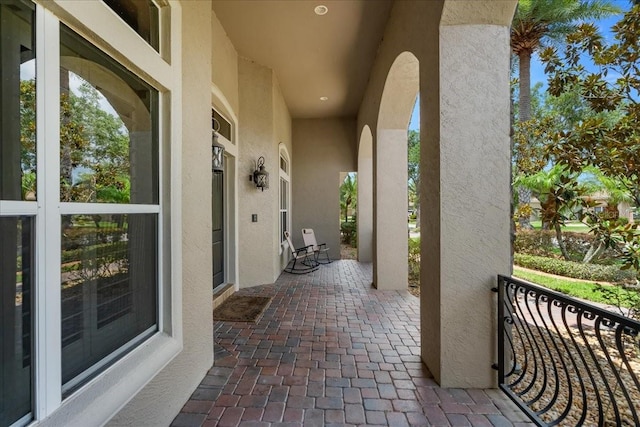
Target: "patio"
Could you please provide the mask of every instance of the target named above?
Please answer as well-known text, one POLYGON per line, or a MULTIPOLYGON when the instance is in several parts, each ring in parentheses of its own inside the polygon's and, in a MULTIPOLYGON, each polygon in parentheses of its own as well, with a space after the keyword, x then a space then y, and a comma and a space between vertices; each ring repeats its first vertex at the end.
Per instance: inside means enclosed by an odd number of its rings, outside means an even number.
POLYGON ((532 425, 521 411, 499 390, 469 390, 440 388, 420 360, 419 300, 407 291, 382 291, 371 288, 372 266, 352 260, 341 260, 322 267, 313 273, 299 276, 283 273, 275 283, 240 290, 239 294, 273 296, 272 302, 257 323, 214 322, 215 363, 171 425, 175 427, 210 426, 328 426, 332 425, 455 426, 519 426, 532 425))

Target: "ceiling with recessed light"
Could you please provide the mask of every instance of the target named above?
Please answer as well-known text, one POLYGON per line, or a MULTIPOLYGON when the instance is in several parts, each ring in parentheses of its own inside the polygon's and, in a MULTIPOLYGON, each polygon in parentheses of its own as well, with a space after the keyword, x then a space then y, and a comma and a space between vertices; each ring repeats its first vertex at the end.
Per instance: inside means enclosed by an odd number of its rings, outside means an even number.
POLYGON ((375 57, 390 11, 392 0, 296 0, 213 0, 213 9, 239 54, 274 70, 291 114, 293 118, 349 117, 357 114, 375 57), (326 6, 326 12, 323 16, 316 13, 318 6, 326 6))

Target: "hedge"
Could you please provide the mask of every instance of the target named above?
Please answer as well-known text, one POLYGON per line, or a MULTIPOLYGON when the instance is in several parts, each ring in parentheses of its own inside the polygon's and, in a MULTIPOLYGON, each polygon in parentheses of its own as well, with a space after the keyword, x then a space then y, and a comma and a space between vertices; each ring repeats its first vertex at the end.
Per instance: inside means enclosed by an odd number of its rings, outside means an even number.
POLYGON ((633 271, 622 270, 618 267, 614 266, 587 264, 545 257, 516 253, 514 255, 514 263, 519 266, 561 276, 587 280, 611 282, 624 282, 636 280, 633 271))
MULTIPOLYGON (((540 256, 552 256, 557 255, 559 251, 555 231, 547 230, 521 230, 516 233, 514 244, 514 248, 515 252, 524 254, 540 256)), ((564 232, 562 234, 565 245, 570 256, 573 261, 581 261, 589 249, 595 238, 592 233, 564 232)), ((593 260, 594 263, 605 264, 610 264, 614 262, 616 254, 612 249, 606 249, 597 260, 593 260)))

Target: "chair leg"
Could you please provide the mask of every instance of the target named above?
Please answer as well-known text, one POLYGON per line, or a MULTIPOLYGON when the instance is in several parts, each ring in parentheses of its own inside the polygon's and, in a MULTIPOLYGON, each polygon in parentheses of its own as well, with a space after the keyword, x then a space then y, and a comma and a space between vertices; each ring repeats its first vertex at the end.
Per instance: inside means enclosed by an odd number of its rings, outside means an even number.
MULTIPOLYGON (((317 270, 318 268, 317 264, 313 264, 313 259, 311 266, 295 269, 298 258, 293 258, 293 265, 289 268, 285 268, 284 271, 293 274, 304 274, 317 270)), ((306 266, 305 262, 307 258, 306 256, 305 259, 300 263, 306 266)))

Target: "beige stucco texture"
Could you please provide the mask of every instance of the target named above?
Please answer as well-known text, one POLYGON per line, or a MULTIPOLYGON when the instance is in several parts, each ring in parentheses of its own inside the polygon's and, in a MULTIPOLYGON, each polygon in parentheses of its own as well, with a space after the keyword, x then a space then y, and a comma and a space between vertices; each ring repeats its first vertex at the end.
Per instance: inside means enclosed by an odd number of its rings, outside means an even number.
POLYGON ((318 243, 326 243, 330 249, 329 254, 332 259, 340 259, 340 198, 339 194, 340 172, 350 172, 356 169, 355 153, 356 149, 356 121, 349 119, 295 119, 293 123, 293 161, 295 173, 292 185, 293 211, 292 232, 293 242, 296 247, 303 246, 301 228, 313 228, 318 243))

